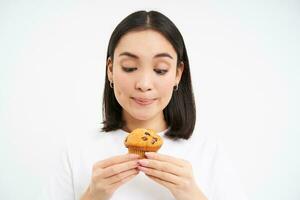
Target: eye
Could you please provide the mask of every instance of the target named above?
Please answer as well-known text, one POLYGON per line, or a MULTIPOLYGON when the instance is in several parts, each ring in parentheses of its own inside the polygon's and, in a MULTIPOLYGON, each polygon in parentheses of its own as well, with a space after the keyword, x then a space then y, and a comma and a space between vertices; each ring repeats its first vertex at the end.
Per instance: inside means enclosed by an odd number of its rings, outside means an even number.
POLYGON ((168 71, 169 70, 159 69, 154 69, 154 70, 157 74, 162 75, 166 74, 168 71))
POLYGON ((122 67, 122 70, 125 72, 132 72, 136 70, 138 68, 132 67, 122 67))

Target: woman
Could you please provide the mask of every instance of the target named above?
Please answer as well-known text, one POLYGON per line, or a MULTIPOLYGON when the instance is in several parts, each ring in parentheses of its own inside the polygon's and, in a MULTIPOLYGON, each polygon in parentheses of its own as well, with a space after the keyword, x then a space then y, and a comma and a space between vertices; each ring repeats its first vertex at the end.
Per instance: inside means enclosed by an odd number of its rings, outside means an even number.
POLYGON ((51 199, 111 200, 134 199, 140 199, 213 200, 241 200, 245 198, 235 178, 231 168, 224 158, 222 149, 215 141, 207 137, 201 136, 195 129, 196 113, 191 81, 188 57, 183 38, 174 24, 164 15, 155 11, 138 11, 127 16, 115 29, 110 39, 107 53, 106 72, 103 105, 103 127, 101 133, 95 134, 92 138, 82 139, 69 144, 63 155, 60 167, 57 169, 47 196, 51 199), (163 138, 165 142, 158 153, 148 153, 146 159, 140 159, 137 155, 127 153, 123 143, 126 135, 138 127, 155 129, 163 138))

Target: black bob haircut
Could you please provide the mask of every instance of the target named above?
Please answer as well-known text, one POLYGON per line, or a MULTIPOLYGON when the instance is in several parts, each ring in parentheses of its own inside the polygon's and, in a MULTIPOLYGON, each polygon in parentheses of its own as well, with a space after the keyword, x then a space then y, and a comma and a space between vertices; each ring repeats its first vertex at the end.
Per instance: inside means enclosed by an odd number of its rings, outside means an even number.
MULTIPOLYGON (((177 91, 173 91, 173 93, 169 103, 163 111, 164 117, 169 128, 165 135, 170 138, 175 139, 181 138, 188 139, 192 134, 195 126, 196 114, 195 102, 192 87, 189 64, 188 57, 183 38, 181 34, 175 25, 171 20, 161 13, 156 11, 138 11, 129 15, 119 23, 113 32, 109 41, 106 60, 109 58, 114 59, 114 51, 118 43, 122 36, 131 31, 145 30, 150 29, 160 32, 171 44, 177 53, 177 68, 182 61, 184 64, 184 69, 177 91)), ((106 69, 106 74, 103 99, 103 105, 102 109, 103 113, 103 124, 102 131, 107 132, 123 128, 125 124, 124 120, 122 118, 122 108, 115 98, 114 92, 110 85, 107 74, 107 66, 106 69)))

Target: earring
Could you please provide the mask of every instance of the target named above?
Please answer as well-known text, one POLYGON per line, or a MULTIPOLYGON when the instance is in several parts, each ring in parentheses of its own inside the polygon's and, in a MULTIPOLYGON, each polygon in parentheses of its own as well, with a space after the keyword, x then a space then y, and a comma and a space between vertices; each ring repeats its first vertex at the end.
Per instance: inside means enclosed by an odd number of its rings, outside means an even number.
POLYGON ((113 88, 113 83, 114 82, 110 81, 110 87, 113 88))
POLYGON ((173 88, 174 91, 177 91, 178 89, 178 84, 176 84, 173 88))

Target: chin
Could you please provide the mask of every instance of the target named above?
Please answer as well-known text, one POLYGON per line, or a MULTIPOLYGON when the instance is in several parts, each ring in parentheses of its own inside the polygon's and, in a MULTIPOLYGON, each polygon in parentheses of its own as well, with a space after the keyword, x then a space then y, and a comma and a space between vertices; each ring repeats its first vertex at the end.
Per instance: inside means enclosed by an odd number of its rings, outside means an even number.
POLYGON ((141 116, 140 115, 138 116, 132 116, 134 119, 142 121, 146 121, 152 118, 150 117, 152 116, 143 116, 145 115, 141 116))
POLYGON ((145 121, 150 119, 153 118, 153 115, 149 115, 149 112, 148 114, 146 113, 132 113, 131 115, 134 119, 142 121, 145 121))

